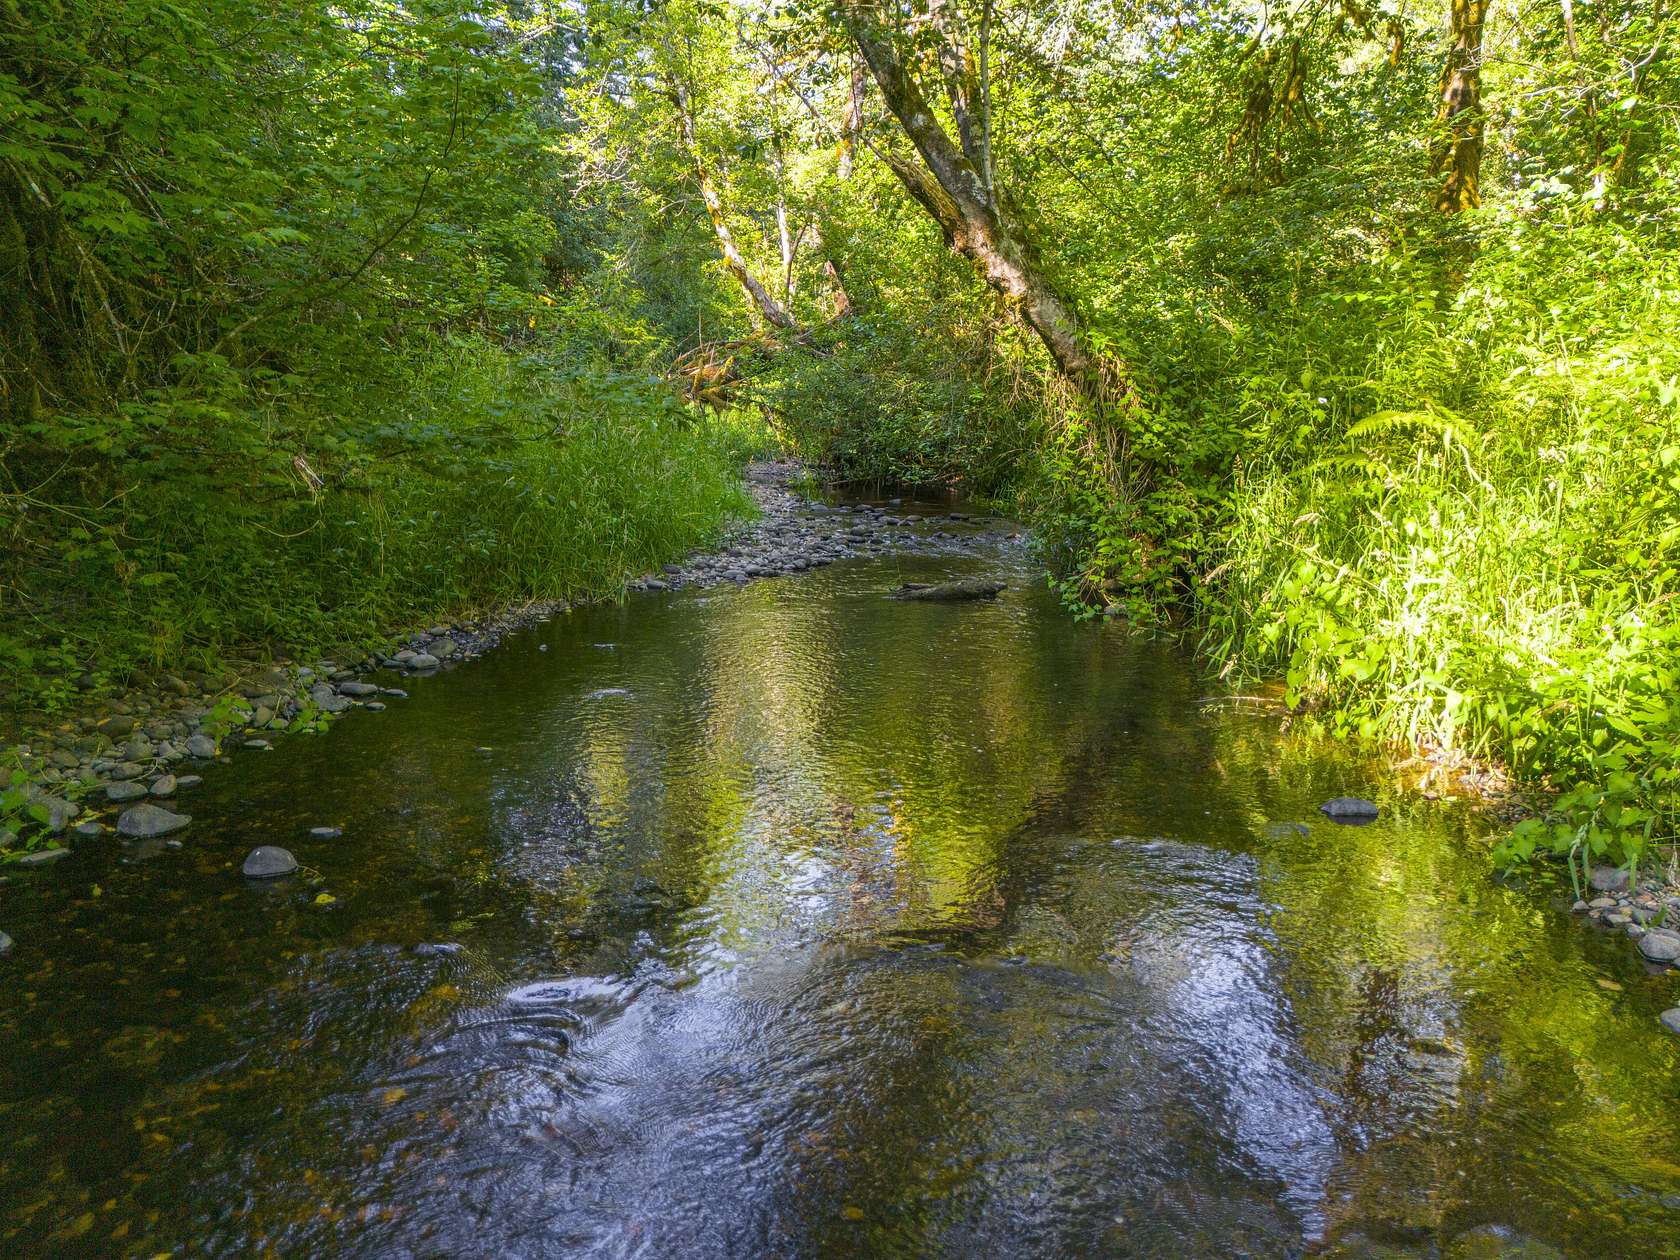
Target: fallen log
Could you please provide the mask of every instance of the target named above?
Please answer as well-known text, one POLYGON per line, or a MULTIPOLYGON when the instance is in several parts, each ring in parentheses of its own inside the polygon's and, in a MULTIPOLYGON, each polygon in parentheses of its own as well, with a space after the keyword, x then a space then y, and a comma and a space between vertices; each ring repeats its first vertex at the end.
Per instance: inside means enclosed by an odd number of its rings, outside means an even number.
POLYGON ((1005 583, 983 579, 963 579, 937 584, 907 584, 892 592, 890 597, 895 599, 934 602, 955 602, 997 598, 998 594, 1007 588, 1005 583))

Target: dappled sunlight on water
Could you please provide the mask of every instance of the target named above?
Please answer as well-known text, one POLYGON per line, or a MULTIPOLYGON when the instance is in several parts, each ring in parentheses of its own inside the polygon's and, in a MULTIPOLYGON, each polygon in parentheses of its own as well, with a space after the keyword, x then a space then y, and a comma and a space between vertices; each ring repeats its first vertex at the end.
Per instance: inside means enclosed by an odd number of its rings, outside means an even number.
POLYGON ((670 1256, 944 1254, 1284 1257, 1364 1235, 1421 1255, 1473 1225, 1504 1223, 1576 1256, 1672 1254, 1680 1207, 1674 1046, 1655 1024, 1672 982, 1647 976, 1618 942, 1584 934, 1536 891, 1494 883, 1467 812, 1388 800, 1381 772, 1344 754, 1279 738, 1274 717, 1219 704, 1174 649, 1066 619, 1011 552, 872 560, 750 586, 644 597, 537 625, 483 660, 413 685, 405 707, 218 768, 197 792, 184 848, 128 863, 90 851, 0 892, 3 925, 17 940, 0 998, 0 1253, 58 1255, 670 1256), (893 585, 949 572, 1008 572, 1016 585, 995 604, 944 607, 884 600, 893 585), (237 862, 259 842, 291 847, 310 874, 280 887, 246 886, 237 862), (1343 791, 1378 796, 1388 808, 1375 826, 1336 829, 1313 806, 1343 791))

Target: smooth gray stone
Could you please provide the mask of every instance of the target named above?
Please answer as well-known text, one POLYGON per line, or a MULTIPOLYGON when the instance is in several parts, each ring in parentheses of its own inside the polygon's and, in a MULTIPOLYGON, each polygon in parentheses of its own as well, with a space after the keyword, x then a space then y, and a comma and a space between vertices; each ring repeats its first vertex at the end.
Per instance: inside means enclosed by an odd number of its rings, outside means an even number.
POLYGON ((62 848, 49 848, 26 853, 17 859, 16 864, 22 867, 33 868, 44 867, 55 863, 69 856, 70 850, 62 848))
POLYGON ((1662 1024, 1671 1032, 1680 1035, 1680 1006, 1663 1011, 1659 1017, 1662 1024))
POLYGON ((1602 892, 1614 892, 1626 889, 1629 884, 1628 872, 1623 868, 1600 866, 1592 869, 1589 874, 1589 883, 1594 890, 1602 892))
POLYGON ((1641 954, 1650 961, 1664 963, 1672 963, 1680 958, 1680 935, 1664 929, 1656 929, 1646 933, 1640 938, 1638 943, 1641 954))
POLYGON ((1 930, 0 933, 0 955, 5 955, 13 948, 14 942, 12 938, 1 930))
POLYGON ((105 828, 103 824, 96 821, 91 820, 78 824, 72 829, 75 835, 84 839, 92 839, 103 835, 105 828))
POLYGON ((203 781, 202 776, 194 774, 181 775, 177 779, 177 787, 183 789, 189 789, 200 785, 203 781))
POLYGON ((210 759, 216 755, 217 747, 215 740, 206 734, 198 733, 190 737, 186 742, 185 747, 188 754, 194 758, 203 759, 210 759))
POLYGON ((165 798, 173 795, 179 785, 176 776, 166 774, 154 781, 150 788, 150 794, 156 798, 165 798))
POLYGON ((141 839, 165 835, 184 828, 191 822, 190 816, 176 814, 159 806, 150 804, 141 804, 124 811, 118 820, 117 831, 126 837, 141 839))
POLYGON ((105 791, 107 798, 113 802, 120 803, 145 797, 148 793, 148 789, 144 784, 133 781, 123 781, 107 784, 105 791))
POLYGON ((333 839, 342 836, 343 832, 341 828, 329 826, 318 826, 310 829, 308 834, 313 838, 322 839, 333 839))
POLYGON ((406 663, 411 670, 422 670, 436 668, 440 662, 436 656, 428 653, 418 653, 406 663))
POLYGON ((343 695, 359 698, 375 695, 379 693, 380 689, 377 685, 363 681, 346 681, 338 684, 338 691, 343 695))
POLYGON ((1336 797, 1321 804, 1320 811, 1333 820, 1374 820, 1380 813, 1379 807, 1371 801, 1354 797, 1336 797))
POLYGON ((241 872, 248 878, 257 879, 279 878, 296 872, 298 868, 297 860, 288 850, 275 846, 263 845, 253 850, 244 861, 241 872))

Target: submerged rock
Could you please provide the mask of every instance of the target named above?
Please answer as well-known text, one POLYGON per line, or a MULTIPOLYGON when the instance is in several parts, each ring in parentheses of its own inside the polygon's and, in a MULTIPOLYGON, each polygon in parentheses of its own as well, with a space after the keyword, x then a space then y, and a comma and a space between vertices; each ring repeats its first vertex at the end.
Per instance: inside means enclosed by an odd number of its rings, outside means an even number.
POLYGON ((1503 1225, 1483 1225, 1468 1230, 1454 1238, 1443 1251, 1443 1260, 1565 1260, 1564 1253, 1548 1244, 1503 1225))
POLYGON ((298 864, 294 856, 287 850, 281 847, 264 845, 253 850, 244 861, 241 871, 246 878, 265 879, 278 878, 295 873, 298 869, 298 864))
POLYGON ((148 795, 148 789, 144 784, 133 781, 121 781, 108 784, 105 790, 106 798, 113 802, 120 803, 138 799, 148 795))
POLYGON ((70 851, 64 848, 55 847, 33 851, 24 854, 15 861, 18 866, 28 868, 37 868, 51 865, 69 856, 70 851))
POLYGON ((120 834, 129 838, 142 839, 165 835, 184 828, 191 822, 190 816, 176 814, 159 806, 147 803, 134 806, 122 813, 117 822, 117 829, 120 834))
POLYGON ((150 788, 150 794, 156 798, 166 798, 173 795, 177 788, 179 782, 175 776, 166 774, 154 781, 150 788))
POLYGON ((988 599, 992 599, 1008 587, 1005 583, 983 579, 962 579, 933 585, 912 583, 904 585, 891 593, 891 598, 910 601, 941 602, 955 602, 988 599))
POLYGON ((1379 816, 1380 810, 1376 804, 1366 799, 1354 797, 1337 797, 1323 802, 1319 808, 1326 817, 1339 822, 1366 822, 1374 820, 1379 816))
POLYGON ((13 948, 14 942, 12 938, 1 930, 0 933, 0 956, 3 956, 13 948))
POLYGON ((343 833, 341 828, 330 826, 318 826, 310 828, 308 834, 312 837, 318 839, 333 839, 341 837, 343 833))

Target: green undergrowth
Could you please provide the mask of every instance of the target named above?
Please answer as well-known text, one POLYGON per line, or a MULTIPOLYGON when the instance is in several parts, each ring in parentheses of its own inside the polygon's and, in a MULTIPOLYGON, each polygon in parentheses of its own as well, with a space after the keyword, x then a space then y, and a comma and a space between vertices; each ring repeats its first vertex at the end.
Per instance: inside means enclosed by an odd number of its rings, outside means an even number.
POLYGON ((371 358, 332 391, 303 392, 285 381, 264 392, 232 380, 224 396, 197 391, 94 417, 60 415, 29 422, 9 464, 33 488, 24 509, 5 524, 18 544, 8 563, 0 642, 13 724, 25 726, 74 703, 87 690, 119 686, 138 669, 213 665, 231 654, 294 653, 371 640, 411 623, 531 600, 616 594, 626 579, 717 537, 727 521, 752 509, 738 475, 742 461, 765 448, 766 436, 745 414, 716 418, 684 407, 663 383, 650 376, 462 338, 371 358))
POLYGON ((1283 676, 1291 701, 1313 704, 1331 730, 1487 759, 1558 794, 1548 815, 1522 823, 1496 846, 1496 860, 1516 865, 1541 852, 1622 863, 1653 859, 1676 837, 1680 695, 1680 545, 1680 256, 1587 217, 1582 222, 1493 231, 1458 291, 1445 294, 1420 271, 1394 270, 1361 290, 1322 301, 1262 372, 1247 376, 1248 401, 1269 418, 1258 456, 1239 466, 1220 538, 1197 590, 1209 650, 1236 677, 1283 676))

